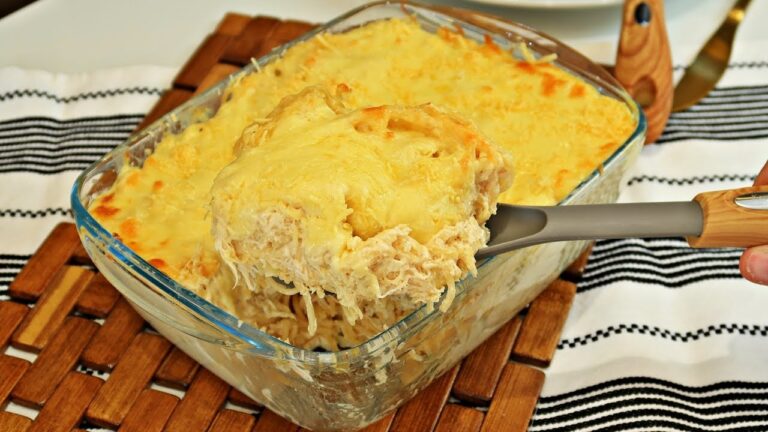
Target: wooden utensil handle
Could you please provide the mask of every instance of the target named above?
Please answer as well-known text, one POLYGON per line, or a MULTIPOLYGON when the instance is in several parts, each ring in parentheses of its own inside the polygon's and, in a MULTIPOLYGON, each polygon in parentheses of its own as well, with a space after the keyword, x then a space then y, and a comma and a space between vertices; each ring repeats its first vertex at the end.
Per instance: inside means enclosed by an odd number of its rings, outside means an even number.
POLYGON ((625 0, 621 33, 614 72, 616 78, 643 109, 646 116, 648 125, 646 143, 652 143, 660 136, 667 122, 671 111, 673 95, 672 68, 671 53, 664 20, 663 0, 625 0))
POLYGON ((697 237, 689 237, 687 240, 692 247, 750 247, 759 245, 768 244, 768 185, 721 191, 708 192, 697 195, 694 199, 701 205, 703 213, 703 229, 701 235, 697 237))

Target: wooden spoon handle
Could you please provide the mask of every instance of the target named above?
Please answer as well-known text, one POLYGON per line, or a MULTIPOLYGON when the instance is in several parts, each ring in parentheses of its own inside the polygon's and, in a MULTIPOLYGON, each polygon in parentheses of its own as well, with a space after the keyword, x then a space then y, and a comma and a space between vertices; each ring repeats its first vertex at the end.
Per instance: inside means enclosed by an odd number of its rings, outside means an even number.
POLYGON ((664 20, 663 0, 625 0, 621 34, 618 49, 614 75, 644 110, 648 124, 646 143, 652 143, 660 136, 668 120, 671 110, 673 94, 672 69, 671 53, 664 20))
POLYGON ((708 192, 697 195, 694 199, 700 204, 703 212, 703 229, 700 236, 686 238, 692 247, 750 247, 759 245, 768 244, 768 185, 721 191, 708 192))

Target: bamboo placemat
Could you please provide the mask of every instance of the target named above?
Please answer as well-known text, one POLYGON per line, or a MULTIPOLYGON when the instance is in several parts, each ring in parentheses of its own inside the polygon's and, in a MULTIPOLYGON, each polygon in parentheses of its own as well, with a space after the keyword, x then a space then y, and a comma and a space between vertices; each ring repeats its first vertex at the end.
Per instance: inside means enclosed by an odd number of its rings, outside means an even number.
MULTIPOLYGON (((303 429, 277 416, 210 373, 151 329, 95 268, 80 244, 74 225, 63 223, 54 229, 10 286, 10 300, 0 302, 0 395, 0 431, 64 431, 100 427, 124 431, 298 431, 303 429), (9 411, 9 404, 24 405, 37 414, 34 419, 9 411)), ((396 411, 364 430, 369 431, 526 431, 546 375, 540 368, 549 365, 577 288, 572 282, 584 270, 589 250, 521 314, 510 321, 469 356, 396 411)), ((228 13, 181 70, 173 84, 139 126, 141 128, 257 57, 313 28, 306 23, 228 13)))

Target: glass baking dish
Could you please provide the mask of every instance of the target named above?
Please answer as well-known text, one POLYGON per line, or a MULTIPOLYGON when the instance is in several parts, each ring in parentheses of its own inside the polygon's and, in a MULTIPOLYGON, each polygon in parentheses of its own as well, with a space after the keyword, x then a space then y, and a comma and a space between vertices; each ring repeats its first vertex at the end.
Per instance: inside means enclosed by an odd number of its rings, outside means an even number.
MULTIPOLYGON (((85 170, 76 180, 71 197, 75 220, 85 248, 101 272, 157 331, 225 381, 280 415, 308 429, 330 431, 359 429, 395 409, 464 357, 537 296, 585 248, 586 242, 563 242, 534 246, 492 258, 480 263, 478 277, 469 277, 459 283, 456 298, 446 312, 422 307, 362 345, 336 352, 317 352, 294 347, 242 321, 175 282, 129 249, 96 221, 86 210, 94 198, 109 188, 123 164, 141 164, 164 134, 177 133, 189 125, 214 115, 221 102, 225 81, 187 102, 137 134, 85 170)), ((605 94, 625 103, 637 125, 623 144, 559 204, 563 205, 615 202, 622 178, 643 145, 646 126, 641 110, 607 72, 556 40, 521 25, 475 12, 406 3, 372 3, 354 10, 303 36, 300 41, 325 31, 341 32, 373 20, 411 15, 429 32, 444 26, 461 28, 465 36, 480 41, 489 34, 498 45, 508 48, 521 42, 538 55, 557 54, 557 65, 582 78, 605 94)), ((282 47, 257 60, 261 67, 278 57, 282 47)), ((258 73, 255 65, 249 65, 238 74, 258 73)))

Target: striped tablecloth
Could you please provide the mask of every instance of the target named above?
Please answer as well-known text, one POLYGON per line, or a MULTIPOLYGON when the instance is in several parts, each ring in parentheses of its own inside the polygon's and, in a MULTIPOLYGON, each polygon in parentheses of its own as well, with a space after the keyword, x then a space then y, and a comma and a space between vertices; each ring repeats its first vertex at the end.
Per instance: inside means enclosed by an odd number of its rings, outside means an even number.
MULTIPOLYGON (((739 250, 691 250, 681 238, 651 240, 628 239, 597 242, 583 278, 553 364, 548 368, 545 388, 531 427, 531 431, 612 430, 768 430, 768 288, 743 281, 738 270, 739 250)), ((7 296, 7 286, 55 223, 69 219, 69 192, 78 172, 127 137, 169 84, 175 71, 159 67, 135 67, 77 75, 60 75, 9 68, 0 68, 0 300, 7 296)), ((687 200, 702 191, 749 185, 768 157, 768 54, 760 47, 737 47, 734 60, 717 89, 692 109, 673 115, 659 143, 645 148, 628 178, 620 201, 687 200)))

